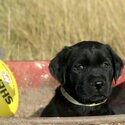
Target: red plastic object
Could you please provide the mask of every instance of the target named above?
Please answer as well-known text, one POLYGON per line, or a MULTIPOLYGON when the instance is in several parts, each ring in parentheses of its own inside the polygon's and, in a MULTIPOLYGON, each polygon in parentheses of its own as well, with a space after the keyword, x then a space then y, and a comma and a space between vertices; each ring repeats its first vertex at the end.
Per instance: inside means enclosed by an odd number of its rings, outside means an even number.
MULTIPOLYGON (((50 61, 5 61, 5 62, 9 67, 13 73, 15 77, 19 87, 25 86, 38 88, 42 86, 40 85, 47 83, 43 81, 51 81, 53 79, 49 72, 48 68, 49 62, 50 61)), ((114 81, 112 83, 114 88, 114 86, 117 86, 123 83, 124 81, 125 83, 125 66, 122 71, 121 75, 117 81, 112 80, 114 81)))
POLYGON ((23 87, 27 86, 26 87, 28 86, 38 88, 43 84, 45 84, 41 82, 44 81, 46 79, 50 80, 51 79, 53 78, 51 76, 48 69, 49 61, 5 61, 5 62, 9 67, 13 73, 16 79, 18 86, 20 87, 25 86, 23 87))
POLYGON ((125 65, 120 76, 117 81, 113 80, 113 84, 112 82, 113 86, 117 86, 125 82, 125 65))

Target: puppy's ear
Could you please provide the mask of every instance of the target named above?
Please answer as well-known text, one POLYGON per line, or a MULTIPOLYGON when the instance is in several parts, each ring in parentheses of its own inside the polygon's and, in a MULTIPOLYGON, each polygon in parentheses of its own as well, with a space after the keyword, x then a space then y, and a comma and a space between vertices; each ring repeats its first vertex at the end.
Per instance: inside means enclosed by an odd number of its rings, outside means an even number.
POLYGON ((52 59, 49 65, 49 68, 50 72, 54 78, 58 80, 61 84, 65 84, 65 77, 67 65, 69 59, 68 59, 70 55, 71 49, 70 47, 64 47, 64 49, 63 49, 58 53, 54 59, 52 59))
POLYGON ((112 59, 114 71, 114 79, 117 80, 121 74, 122 70, 124 65, 120 57, 113 51, 109 45, 107 45, 109 50, 110 50, 111 56, 112 54, 112 59))

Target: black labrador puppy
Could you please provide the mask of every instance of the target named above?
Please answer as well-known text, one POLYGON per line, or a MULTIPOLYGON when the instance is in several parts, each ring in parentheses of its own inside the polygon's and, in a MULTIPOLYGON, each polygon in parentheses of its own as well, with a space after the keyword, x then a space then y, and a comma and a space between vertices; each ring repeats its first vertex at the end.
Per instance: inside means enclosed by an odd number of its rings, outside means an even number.
POLYGON ((62 51, 58 53, 54 59, 50 62, 49 68, 51 73, 61 84, 56 90, 55 96, 54 96, 50 102, 43 111, 41 115, 41 117, 54 117, 83 116, 104 115, 109 115, 114 114, 112 110, 108 104, 108 100, 112 90, 112 83, 113 79, 116 80, 120 75, 121 71, 123 67, 123 63, 119 56, 107 45, 94 41, 84 41, 79 43, 78 43, 70 47, 65 47, 62 51))

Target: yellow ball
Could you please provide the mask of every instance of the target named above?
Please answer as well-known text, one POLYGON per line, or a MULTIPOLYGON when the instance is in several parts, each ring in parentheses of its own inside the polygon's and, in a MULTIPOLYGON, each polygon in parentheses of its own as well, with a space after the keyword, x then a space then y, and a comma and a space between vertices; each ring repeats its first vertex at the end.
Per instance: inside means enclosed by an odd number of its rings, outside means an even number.
POLYGON ((4 62, 0 60, 0 116, 14 116, 16 113, 18 106, 18 90, 16 82, 14 77, 12 73, 5 63, 4 62))

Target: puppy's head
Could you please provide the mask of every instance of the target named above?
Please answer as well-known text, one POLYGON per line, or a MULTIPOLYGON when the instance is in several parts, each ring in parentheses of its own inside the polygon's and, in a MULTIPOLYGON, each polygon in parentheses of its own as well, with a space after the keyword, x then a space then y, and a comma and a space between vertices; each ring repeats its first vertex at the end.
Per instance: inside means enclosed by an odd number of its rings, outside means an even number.
POLYGON ((121 72, 123 65, 123 64, 121 60, 117 54, 107 45, 97 42, 91 41, 89 42, 81 42, 73 46, 69 47, 65 47, 62 51, 58 53, 54 59, 50 62, 49 68, 52 75, 63 85, 67 92, 77 100, 80 102, 85 103, 90 103, 99 102, 107 98, 108 98, 111 93, 112 80, 115 79, 116 81, 121 72))

